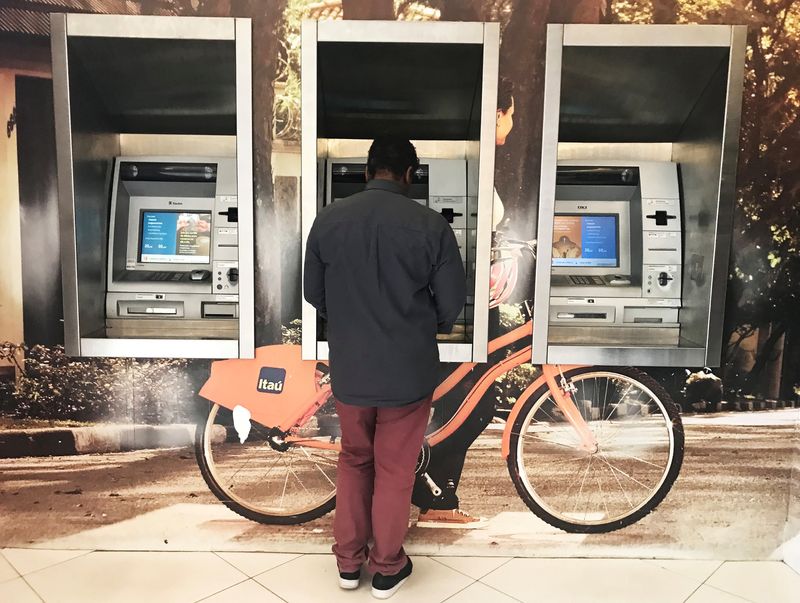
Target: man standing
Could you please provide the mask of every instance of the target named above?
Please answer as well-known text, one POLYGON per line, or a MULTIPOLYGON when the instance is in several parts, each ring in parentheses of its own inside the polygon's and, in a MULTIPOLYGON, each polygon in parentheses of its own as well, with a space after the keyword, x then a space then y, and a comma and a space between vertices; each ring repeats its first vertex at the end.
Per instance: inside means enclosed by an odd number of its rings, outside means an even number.
POLYGON ((466 302, 464 269, 454 233, 443 216, 409 199, 407 192, 419 163, 414 146, 407 140, 386 137, 375 139, 368 153, 366 190, 330 205, 319 213, 309 234, 305 260, 304 296, 327 321, 332 386, 342 430, 342 445, 337 474, 337 508, 334 523, 334 547, 342 589, 358 588, 361 566, 366 560, 373 575, 372 594, 381 599, 392 596, 413 571, 402 545, 407 531, 415 468, 429 417, 432 394, 437 384, 439 360, 436 333, 449 333, 466 302))

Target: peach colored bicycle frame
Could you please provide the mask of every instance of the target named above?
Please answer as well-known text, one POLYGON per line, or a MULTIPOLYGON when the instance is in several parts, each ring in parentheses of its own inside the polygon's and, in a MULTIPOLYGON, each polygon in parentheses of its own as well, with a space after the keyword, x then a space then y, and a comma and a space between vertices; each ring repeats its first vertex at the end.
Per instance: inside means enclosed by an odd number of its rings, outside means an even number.
MULTIPOLYGON (((502 456, 508 458, 510 444, 511 428, 525 403, 542 385, 546 384, 556 404, 580 437, 580 448, 590 451, 596 450, 597 444, 594 435, 574 403, 569 392, 558 383, 564 372, 578 367, 574 365, 542 365, 542 375, 527 387, 515 403, 506 424, 502 439, 502 456)), ((496 364, 477 381, 456 412, 446 423, 426 438, 429 445, 434 446, 452 436, 470 415, 493 382, 504 373, 527 362, 531 355, 531 346, 529 345, 496 364)), ((489 342, 488 350, 490 354, 520 339, 532 337, 532 320, 489 342)), ((473 369, 476 363, 462 363, 435 390, 433 396, 434 402, 450 391, 473 369)), ((293 426, 299 427, 312 417, 328 398, 331 392, 329 383, 319 390, 304 414, 293 426)), ((340 444, 308 438, 289 436, 285 441, 313 448, 340 450, 340 444)))

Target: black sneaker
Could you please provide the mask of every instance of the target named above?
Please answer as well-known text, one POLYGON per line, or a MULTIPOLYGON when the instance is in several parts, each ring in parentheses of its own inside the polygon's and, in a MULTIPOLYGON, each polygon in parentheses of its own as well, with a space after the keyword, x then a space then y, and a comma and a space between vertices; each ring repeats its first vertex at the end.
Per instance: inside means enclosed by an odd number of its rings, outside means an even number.
POLYGON ((339 582, 340 588, 347 590, 353 590, 358 588, 360 583, 360 570, 352 572, 339 572, 339 582))
POLYGON ((379 599, 388 599, 396 593, 412 573, 413 566, 409 557, 406 565, 398 573, 391 575, 384 575, 380 573, 376 573, 373 577, 372 582, 372 596, 379 599))

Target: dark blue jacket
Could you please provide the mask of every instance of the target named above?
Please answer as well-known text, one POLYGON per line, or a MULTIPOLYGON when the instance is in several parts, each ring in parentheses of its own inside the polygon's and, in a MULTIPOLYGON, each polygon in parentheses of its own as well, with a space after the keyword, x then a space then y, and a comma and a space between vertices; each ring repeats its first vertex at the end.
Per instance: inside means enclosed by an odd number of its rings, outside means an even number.
POLYGON ((447 221, 439 214, 407 197, 400 183, 374 178, 367 185, 366 190, 331 204, 318 214, 308 237, 304 276, 304 296, 327 321, 333 394, 343 403, 364 406, 396 406, 414 402, 430 395, 437 385, 439 359, 436 334, 450 332, 466 301, 466 278, 455 236, 447 221))

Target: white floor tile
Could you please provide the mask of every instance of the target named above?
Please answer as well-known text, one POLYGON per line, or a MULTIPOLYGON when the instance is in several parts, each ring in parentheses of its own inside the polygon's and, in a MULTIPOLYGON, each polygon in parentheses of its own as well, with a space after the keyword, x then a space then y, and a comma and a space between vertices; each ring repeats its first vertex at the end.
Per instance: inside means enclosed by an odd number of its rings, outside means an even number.
POLYGON ((87 554, 92 551, 78 550, 60 550, 38 549, 11 549, 2 549, 2 554, 14 567, 21 575, 23 575, 87 554))
POLYGON ((602 602, 625 603, 674 603, 684 601, 703 581, 688 578, 638 560, 570 559, 513 559, 481 580, 500 591, 524 602, 561 601, 572 603, 598 603, 602 602))
POLYGON ((477 580, 498 568, 510 560, 510 557, 461 557, 437 556, 432 558, 467 576, 477 580))
POLYGON ((723 561, 691 560, 646 560, 646 562, 675 573, 702 582, 704 582, 722 565, 723 561))
POLYGON ((20 577, 18 573, 9 561, 8 561, 0 553, 0 583, 20 577))
POLYGON ((220 552, 216 554, 250 577, 252 577, 290 561, 300 556, 299 554, 279 553, 220 552))
POLYGON ((453 596, 447 599, 445 603, 516 603, 518 600, 499 592, 483 583, 476 582, 453 596))
MULTIPOLYGON (((363 571, 360 589, 353 591, 343 591, 338 586, 338 572, 333 555, 305 555, 258 576, 254 579, 289 603, 358 603, 375 602, 371 595, 370 577, 363 571)), ((410 578, 392 599, 392 603, 440 603, 460 591, 473 582, 470 578, 426 557, 413 557, 414 571, 410 578)))
POLYGON ((707 585, 702 585, 685 603, 744 603, 749 600, 719 590, 707 585))
POLYGON ((202 599, 202 603, 244 603, 248 602, 269 603, 284 603, 281 599, 253 580, 248 580, 235 586, 229 588, 208 598, 202 599))
POLYGON ((0 601, 12 603, 41 603, 42 599, 35 593, 22 578, 17 578, 0 584, 0 601))
POLYGON ((782 562, 726 562, 708 579, 707 584, 721 590, 731 593, 758 603, 796 603, 800 597, 800 576, 782 562))
POLYGON ((94 552, 29 574, 25 578, 46 602, 57 601, 61 603, 83 603, 96 601, 106 603, 185 603, 192 603, 247 579, 244 574, 212 553, 187 553, 165 552, 136 553, 126 552, 94 552))

